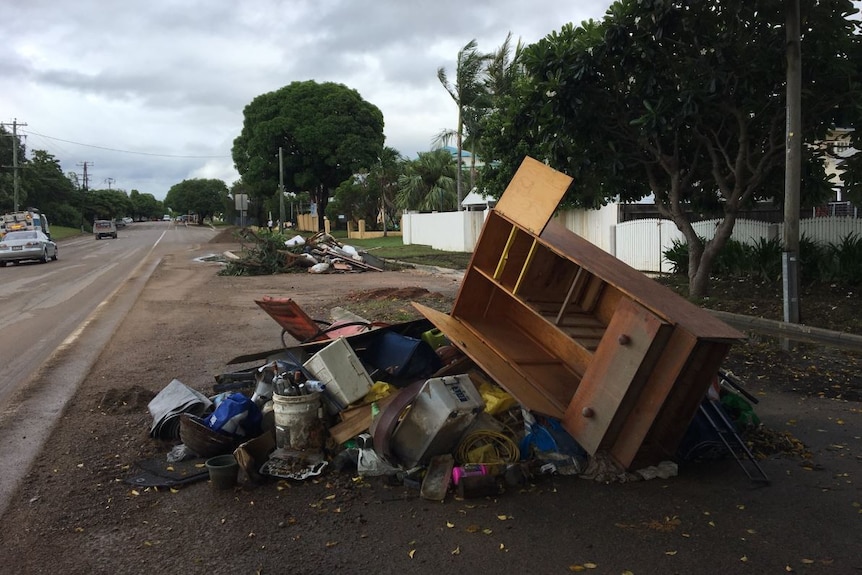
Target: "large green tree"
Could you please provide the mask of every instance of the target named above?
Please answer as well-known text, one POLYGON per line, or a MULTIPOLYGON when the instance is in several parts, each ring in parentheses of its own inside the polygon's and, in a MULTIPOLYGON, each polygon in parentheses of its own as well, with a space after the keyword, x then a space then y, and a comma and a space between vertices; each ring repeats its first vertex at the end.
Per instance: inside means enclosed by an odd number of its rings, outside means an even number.
POLYGON ((46 213, 52 223, 67 225, 77 225, 75 210, 69 210, 68 206, 78 206, 80 195, 74 184, 63 172, 59 160, 49 153, 42 150, 34 150, 31 159, 27 161, 22 177, 22 187, 26 192, 26 206, 33 206, 46 213), (73 221, 65 221, 71 217, 73 221))
POLYGON ((164 208, 162 202, 156 199, 154 195, 149 193, 142 193, 133 188, 129 194, 129 198, 131 205, 130 213, 128 215, 137 221, 142 219, 147 220, 157 217, 161 217, 164 213, 164 208))
POLYGON ((364 100, 357 91, 336 83, 320 83, 310 80, 290 84, 278 90, 257 96, 244 110, 243 132, 234 140, 232 154, 236 168, 253 197, 262 198, 276 194, 279 188, 279 148, 282 149, 284 183, 286 191, 309 192, 316 203, 320 229, 323 229, 325 209, 332 191, 343 182, 363 169, 368 170, 379 160, 384 141, 382 112, 374 105, 364 100))
MULTIPOLYGON (((706 295, 713 259, 730 237, 739 209, 758 198, 780 198, 784 176, 786 50, 784 0, 624 0, 613 3, 602 22, 588 21, 577 27, 570 24, 525 49, 522 61, 526 72, 517 97, 509 99, 488 123, 486 143, 493 159, 499 160, 498 184, 508 180, 526 153, 572 175, 576 180, 566 199, 569 204, 594 207, 612 198, 635 200, 653 194, 660 213, 673 220, 689 242, 689 292, 696 297, 706 295), (713 239, 704 243, 692 229, 693 212, 716 205, 722 217, 713 239)), ((847 17, 855 11, 850 0, 814 0, 802 3, 803 141, 811 143, 823 138, 841 114, 855 126, 859 119, 859 23, 847 17)), ((808 155, 809 192, 822 192, 823 171, 815 157, 808 155)))
POLYGON ((228 188, 225 182, 219 179, 194 178, 185 180, 172 186, 169 190, 164 201, 165 206, 178 213, 192 213, 198 215, 198 224, 202 225, 204 220, 223 213, 228 199, 228 188))
POLYGON ((124 190, 116 189, 92 189, 86 192, 85 207, 85 215, 89 217, 89 221, 96 219, 114 219, 125 216, 132 211, 132 203, 128 195, 124 190))

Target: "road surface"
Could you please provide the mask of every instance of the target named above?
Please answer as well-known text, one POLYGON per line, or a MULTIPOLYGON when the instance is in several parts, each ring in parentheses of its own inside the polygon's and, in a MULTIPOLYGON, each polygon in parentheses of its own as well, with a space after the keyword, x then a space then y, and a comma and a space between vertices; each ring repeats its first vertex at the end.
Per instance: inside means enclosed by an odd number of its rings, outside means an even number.
POLYGON ((45 264, 37 262, 0 267, 0 427, 0 435, 17 440, 0 442, 0 459, 5 463, 0 469, 0 509, 4 509, 11 493, 48 436, 63 408, 100 354, 102 349, 133 304, 162 257, 206 242, 216 234, 211 228, 161 222, 136 222, 119 230, 117 239, 96 240, 89 234, 59 242, 59 259, 45 264))
POLYGON ((117 239, 95 240, 91 234, 60 241, 59 260, 50 263, 29 262, 0 268, 0 352, 3 368, 0 372, 0 405, 4 405, 11 395, 28 380, 39 366, 77 330, 88 317, 128 280, 135 270, 171 251, 181 250, 208 237, 212 231, 160 221, 135 223, 119 230, 117 239))

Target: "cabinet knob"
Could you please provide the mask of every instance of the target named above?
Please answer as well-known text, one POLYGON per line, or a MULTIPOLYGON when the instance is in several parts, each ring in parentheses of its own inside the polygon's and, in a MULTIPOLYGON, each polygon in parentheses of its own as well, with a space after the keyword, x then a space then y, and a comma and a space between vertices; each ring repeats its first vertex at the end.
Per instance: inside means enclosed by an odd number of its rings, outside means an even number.
POLYGON ((592 418, 595 414, 593 408, 589 407, 584 407, 582 410, 582 415, 586 418, 592 418))
POLYGON ((621 345, 628 345, 631 341, 631 337, 625 334, 620 334, 618 337, 618 343, 621 345))

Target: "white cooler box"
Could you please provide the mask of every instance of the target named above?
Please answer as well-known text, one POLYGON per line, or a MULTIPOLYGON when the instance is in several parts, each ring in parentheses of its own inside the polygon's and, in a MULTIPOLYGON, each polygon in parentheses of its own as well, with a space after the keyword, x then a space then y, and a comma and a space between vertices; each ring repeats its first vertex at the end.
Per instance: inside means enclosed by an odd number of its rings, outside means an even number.
POLYGON ((364 397, 370 389, 373 383, 364 366, 350 345, 343 337, 339 337, 308 359, 303 365, 315 378, 325 384, 324 394, 330 398, 342 408, 364 397))
POLYGON ((477 415, 483 411, 485 406, 484 401, 467 374, 434 378, 426 381, 412 405, 394 432, 390 444, 392 451, 406 468, 413 467, 421 463, 427 463, 433 456, 452 452, 466 429, 471 425, 477 415))

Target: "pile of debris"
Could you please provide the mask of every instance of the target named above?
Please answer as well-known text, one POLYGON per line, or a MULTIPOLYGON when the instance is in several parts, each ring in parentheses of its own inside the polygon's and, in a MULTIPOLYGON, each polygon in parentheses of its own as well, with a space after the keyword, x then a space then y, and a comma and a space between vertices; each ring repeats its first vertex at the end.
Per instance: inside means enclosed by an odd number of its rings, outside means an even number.
POLYGON ((231 253, 228 263, 222 271, 222 275, 264 275, 305 271, 312 273, 340 273, 370 271, 383 271, 385 262, 363 250, 359 250, 352 246, 343 244, 325 232, 319 232, 308 237, 298 234, 286 239, 281 233, 264 230, 256 232, 250 228, 243 228, 238 233, 242 241, 251 243, 238 254, 231 253))
MULTIPOLYGON (((237 358, 228 365, 254 363, 253 367, 217 376, 213 412, 201 418, 183 413, 178 437, 193 455, 231 454, 249 482, 273 477, 301 479, 319 474, 329 465, 367 475, 394 475, 429 499, 443 500, 453 484, 464 497, 495 494, 541 473, 579 475, 602 481, 628 481, 675 475, 677 460, 733 455, 753 481, 768 481, 725 406, 725 399, 749 424, 755 421, 734 377, 718 372, 728 349, 744 335, 550 219, 572 179, 527 157, 487 220, 450 314, 413 302, 423 319, 391 325, 344 317, 320 326, 288 298, 264 298, 257 303, 300 343, 237 358)), ((306 239, 297 236, 274 249, 280 264, 319 272, 380 269, 324 233, 306 239)), ((183 411, 162 402, 158 413, 183 411)))
POLYGON ((211 398, 204 398, 175 379, 149 404, 154 420, 150 436, 179 442, 166 457, 164 469, 195 469, 188 462, 198 462, 197 471, 169 479, 151 464, 128 479, 138 485, 175 485, 214 477, 200 463, 231 454, 236 462, 235 481, 218 483, 229 488, 240 482, 259 483, 277 479, 303 480, 323 474, 327 469, 367 476, 385 476, 415 490, 424 499, 442 501, 452 492, 463 498, 494 496, 519 487, 541 474, 577 475, 604 482, 632 481, 677 475, 676 463, 669 461, 630 472, 603 453, 589 455, 564 429, 559 420, 526 410, 425 318, 392 325, 349 318, 339 307, 332 311, 337 319, 323 329, 289 298, 264 297, 256 302, 301 344, 234 358, 227 365, 253 364, 246 368, 216 375, 211 398), (164 425, 162 419, 180 417, 180 425, 164 425))

